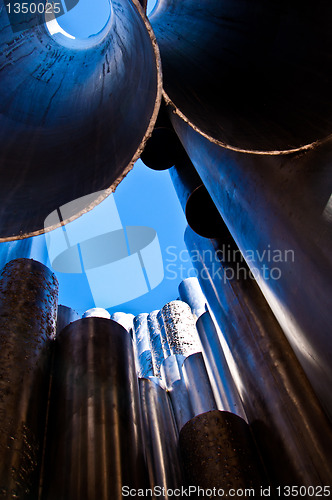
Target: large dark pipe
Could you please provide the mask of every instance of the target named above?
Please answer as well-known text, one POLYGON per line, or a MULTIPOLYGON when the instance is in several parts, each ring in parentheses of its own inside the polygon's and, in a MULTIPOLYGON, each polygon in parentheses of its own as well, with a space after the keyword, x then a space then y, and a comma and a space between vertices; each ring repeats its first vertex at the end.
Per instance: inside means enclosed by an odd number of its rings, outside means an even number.
POLYGON ((57 322, 56 329, 58 335, 64 327, 65 328, 68 324, 69 324, 79 319, 80 319, 80 317, 77 312, 73 309, 69 307, 63 305, 59 305, 58 307, 57 314, 57 322))
POLYGON ((152 130, 157 116, 161 95, 161 85, 158 50, 149 24, 137 0, 110 0, 110 17, 102 31, 86 40, 69 39, 61 33, 49 34, 43 17, 35 27, 18 32, 12 30, 3 0, 0 7, 1 44, 3 48, 0 58, 1 83, 0 158, 1 177, 0 240, 16 239, 34 235, 61 225, 62 221, 50 221, 44 229, 45 217, 66 203, 92 193, 97 194, 83 206, 73 206, 64 223, 74 219, 104 199, 118 184, 139 157, 152 130))
POLYGON ((283 329, 311 383, 328 412, 332 417, 332 368, 331 315, 330 298, 332 294, 332 249, 331 214, 332 171, 330 167, 332 156, 332 140, 301 154, 264 156, 230 151, 211 143, 179 119, 174 121, 175 127, 204 183, 248 264, 255 276, 262 291, 283 329))
POLYGON ((331 134, 331 108, 330 90, 332 86, 330 64, 332 41, 331 25, 332 5, 324 0, 317 1, 315 5, 305 6, 300 2, 267 2, 263 0, 231 0, 182 0, 160 0, 151 17, 151 22, 160 48, 163 70, 165 100, 173 103, 176 114, 182 117, 195 129, 217 143, 242 150, 275 151, 287 151, 304 147, 331 134))
MULTIPOLYGON (((244 261, 238 259, 239 253, 225 225, 223 240, 210 240, 200 237, 188 227, 185 234, 186 244, 193 258, 193 264, 197 270, 200 284, 228 345, 237 367, 234 378, 248 418, 271 479, 275 485, 326 485, 331 483, 332 435, 331 426, 286 338, 244 261)), ((198 329, 205 328, 208 319, 206 312, 198 320, 198 329)))
POLYGON ((57 306, 57 280, 48 268, 35 261, 26 259, 17 259, 8 263, 2 272, 0 283, 0 452, 0 498, 36 499, 38 495, 39 475, 41 466, 47 409, 51 360, 51 344, 54 337, 57 306))
POLYGON ((122 326, 112 320, 92 317, 79 320, 66 327, 57 338, 50 413, 52 417, 49 425, 48 442, 43 498, 58 500, 96 500, 122 499, 122 487, 145 487, 146 474, 142 444, 139 396, 131 336, 122 326))
POLYGON ((181 429, 179 443, 187 482, 191 488, 191 494, 196 493, 198 499, 204 494, 197 489, 199 488, 205 490, 204 496, 220 498, 225 496, 233 496, 238 499, 244 494, 239 491, 247 491, 246 496, 260 497, 260 489, 265 486, 265 481, 248 424, 238 416, 231 413, 215 410, 200 414, 192 419, 181 429))

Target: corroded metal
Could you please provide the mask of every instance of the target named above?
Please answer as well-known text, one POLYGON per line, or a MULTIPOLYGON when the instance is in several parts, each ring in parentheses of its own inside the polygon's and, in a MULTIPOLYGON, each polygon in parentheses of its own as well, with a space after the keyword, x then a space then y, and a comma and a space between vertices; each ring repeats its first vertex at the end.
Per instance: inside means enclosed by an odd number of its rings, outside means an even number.
POLYGON ((154 375, 161 378, 160 366, 164 359, 164 355, 163 351, 160 325, 158 319, 158 315, 159 311, 157 310, 151 312, 148 316, 147 320, 149 331, 149 339, 152 357, 154 375))
POLYGON ((189 305, 181 301, 177 300, 167 303, 161 310, 164 322, 167 339, 172 354, 186 356, 201 351, 201 347, 194 321, 189 305))
POLYGON ((57 320, 56 329, 58 335, 64 327, 65 328, 68 324, 69 324, 74 321, 75 321, 81 318, 80 317, 76 311, 69 307, 63 305, 59 305, 58 307, 57 314, 57 320))
POLYGON ((331 134, 332 109, 330 91, 332 84, 330 66, 332 47, 331 23, 332 5, 324 0, 319 0, 309 9, 304 9, 301 3, 270 3, 263 0, 255 0, 254 9, 249 1, 206 0, 199 3, 195 0, 159 0, 150 18, 160 48, 163 72, 164 98, 174 104, 174 113, 213 142, 231 148, 247 151, 288 151, 304 147, 331 134))
POLYGON ((61 225, 77 217, 100 202, 111 193, 139 157, 146 141, 152 131, 158 112, 161 95, 161 84, 158 49, 150 26, 137 0, 111 0, 110 15, 101 31, 85 40, 70 39, 61 33, 50 34, 43 18, 37 26, 18 32, 12 30, 3 0, 0 7, 1 51, 0 61, 1 81, 0 160, 2 181, 0 187, 0 239, 14 239, 37 234, 61 225), (44 229, 44 222, 48 215, 61 206, 91 193, 98 193, 84 208, 72 206, 72 211, 64 221, 54 220, 44 229))
POLYGON ((37 498, 38 486, 46 421, 51 359, 51 345, 54 338, 57 306, 57 280, 48 268, 36 261, 25 259, 17 259, 8 263, 2 272, 0 283, 0 497, 6 499, 12 498, 29 499, 37 498))
POLYGON ((183 482, 178 445, 178 435, 171 407, 167 393, 164 389, 150 379, 141 378, 139 384, 141 401, 146 454, 151 488, 158 486, 165 489, 166 493, 164 498, 169 499, 173 494, 168 495, 167 490, 171 491, 182 486, 183 482))
POLYGON ((221 333, 219 334, 209 311, 207 311, 197 319, 196 325, 202 345, 204 356, 209 372, 210 378, 219 410, 229 411, 236 414, 245 420, 247 419, 240 396, 229 367, 223 349, 227 348, 227 344, 222 345, 221 333))
POLYGON ((55 365, 51 398, 50 420, 46 456, 46 469, 43 498, 58 500, 81 499, 122 500, 122 486, 126 485, 135 488, 146 487, 146 473, 142 440, 139 396, 132 341, 127 331, 115 321, 93 317, 79 320, 66 327, 57 338, 55 365))
POLYGON ((215 410, 196 416, 183 427, 180 433, 180 448, 186 477, 188 484, 206 489, 224 490, 224 494, 219 496, 232 496, 232 490, 255 489, 255 497, 260 496, 260 487, 264 485, 265 481, 261 471, 261 467, 250 432, 248 424, 239 417, 231 413, 215 410))
MULTIPOLYGON (((331 326, 332 319, 330 301, 332 294, 332 243, 331 220, 328 216, 332 201, 331 195, 332 189, 332 140, 298 155, 271 155, 245 154, 227 150, 217 146, 191 130, 183 121, 178 120, 175 127, 184 142, 186 149, 219 210, 238 247, 248 264, 273 312, 277 318, 309 379, 326 410, 332 419, 332 366, 330 361, 332 357, 331 326)), ((233 248, 222 243, 224 251, 232 254, 233 248)))
MULTIPOLYGON (((200 237, 188 227, 185 234, 185 241, 190 253, 194 256, 193 264, 197 270, 201 286, 228 345, 235 364, 229 364, 248 418, 265 465, 274 484, 322 485, 331 483, 332 441, 331 426, 278 322, 268 305, 255 280, 249 277, 245 262, 241 260, 239 253, 234 254, 236 247, 226 228, 223 241, 208 240, 200 237), (222 251, 222 245, 232 249, 232 252, 222 251)), ((203 315, 198 322, 203 322, 203 315)))
POLYGON ((190 307, 195 320, 202 314, 207 310, 207 302, 205 297, 200 286, 198 279, 195 277, 191 277, 183 280, 180 284, 178 288, 180 297, 182 301, 187 303, 190 307))
POLYGON ((150 349, 149 336, 149 331, 147 319, 149 315, 146 313, 141 313, 134 318, 134 335, 136 356, 138 368, 138 377, 148 377, 154 375, 154 371, 152 358, 152 354, 150 349))
POLYGON ((84 313, 81 318, 95 317, 99 317, 107 319, 110 319, 110 314, 106 309, 98 307, 94 307, 96 308, 92 308, 84 312, 84 313))

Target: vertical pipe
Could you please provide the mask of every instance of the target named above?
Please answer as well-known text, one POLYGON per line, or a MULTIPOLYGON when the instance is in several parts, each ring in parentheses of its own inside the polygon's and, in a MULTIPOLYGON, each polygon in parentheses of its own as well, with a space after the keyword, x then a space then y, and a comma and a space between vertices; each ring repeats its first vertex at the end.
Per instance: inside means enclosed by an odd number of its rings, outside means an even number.
POLYGON ((187 357, 182 364, 183 377, 187 388, 192 409, 195 416, 208 411, 217 410, 217 404, 212 389, 210 381, 205 365, 202 353, 196 353, 187 357))
POLYGON ((96 308, 92 308, 84 312, 84 313, 81 318, 95 317, 99 317, 107 319, 110 319, 110 315, 108 311, 103 308, 95 307, 96 308))
POLYGON ((54 337, 57 306, 57 280, 48 268, 36 261, 25 259, 17 259, 8 263, 1 274, 0 287, 0 431, 0 497, 7 498, 35 499, 38 494, 38 486, 46 421, 51 359, 51 344, 54 337))
POLYGON ((55 368, 51 398, 51 412, 52 418, 49 426, 46 475, 45 479, 44 498, 58 500, 96 500, 122 499, 122 486, 137 488, 146 486, 146 474, 142 441, 139 397, 132 341, 128 332, 115 321, 93 317, 79 320, 66 327, 57 338, 55 368))
POLYGON ((158 319, 158 315, 159 311, 156 310, 151 312, 148 316, 149 339, 152 357, 154 376, 161 378, 160 366, 164 359, 164 355, 163 351, 160 325, 158 319))
POLYGON ((160 328, 161 339, 163 352, 164 354, 164 358, 166 358, 171 355, 171 351, 168 342, 166 332, 165 325, 162 313, 162 311, 157 312, 157 317, 160 328))
POLYGON ((180 297, 182 301, 187 303, 190 307, 195 320, 202 314, 207 310, 207 302, 205 297, 202 291, 197 278, 195 277, 185 278, 180 284, 179 287, 179 291, 180 297))
POLYGON ((150 348, 149 339, 149 332, 147 319, 149 315, 146 313, 141 313, 134 318, 134 334, 136 355, 138 367, 138 377, 148 377, 154 375, 153 366, 152 356, 150 348))
MULTIPOLYGON (((196 235, 189 227, 185 232, 185 241, 197 270, 201 286, 233 356, 237 367, 236 373, 232 372, 248 418, 269 474, 275 485, 323 485, 330 484, 331 478, 330 468, 332 448, 332 438, 331 427, 295 355, 255 281, 249 274, 249 270, 244 261, 234 259, 238 254, 233 241, 225 226, 225 233, 222 241, 209 240, 196 235), (233 251, 222 251, 222 244, 227 248, 233 251)), ((203 316, 197 322, 205 322, 203 316)))
MULTIPOLYGON (((179 454, 178 441, 178 435, 169 399, 165 390, 150 379, 140 378, 139 383, 142 409, 145 443, 151 488, 158 487, 159 491, 164 487, 166 493, 163 497, 167 499, 171 498, 172 494, 168 495, 167 490, 173 490, 182 486, 183 481, 179 454)), ((156 499, 159 495, 151 497, 156 499)))
POLYGON ((58 335, 64 327, 65 328, 68 324, 69 324, 74 321, 78 320, 80 318, 77 312, 71 308, 63 305, 59 305, 58 307, 57 314, 57 318, 56 331, 58 335))
POLYGON ((116 312, 111 315, 111 319, 117 322, 125 328, 131 335, 132 336, 133 325, 134 315, 129 313, 116 312))

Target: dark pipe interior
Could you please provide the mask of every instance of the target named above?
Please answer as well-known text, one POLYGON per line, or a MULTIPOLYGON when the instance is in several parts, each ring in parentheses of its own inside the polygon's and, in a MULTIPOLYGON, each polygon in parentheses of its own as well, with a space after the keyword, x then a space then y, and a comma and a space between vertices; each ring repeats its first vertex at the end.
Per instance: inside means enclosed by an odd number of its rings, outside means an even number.
POLYGON ((138 157, 146 136, 150 133, 155 120, 160 97, 160 82, 155 47, 145 21, 131 0, 111 1, 112 14, 104 30, 87 41, 72 40, 59 33, 50 36, 44 23, 25 31, 13 33, 5 9, 1 9, 0 18, 2 53, 0 57, 1 78, 0 131, 0 165, 1 173, 0 196, 0 240, 24 237, 43 232, 45 218, 52 212, 68 202, 100 190, 113 190, 138 157))
POLYGON ((209 137, 233 148, 263 151, 286 151, 299 148, 326 137, 331 133, 332 101, 330 97, 332 82, 331 55, 332 51, 332 3, 324 0, 318 0, 314 3, 256 0, 204 0, 160 0, 150 19, 160 48, 165 92, 177 108, 192 124, 209 137))

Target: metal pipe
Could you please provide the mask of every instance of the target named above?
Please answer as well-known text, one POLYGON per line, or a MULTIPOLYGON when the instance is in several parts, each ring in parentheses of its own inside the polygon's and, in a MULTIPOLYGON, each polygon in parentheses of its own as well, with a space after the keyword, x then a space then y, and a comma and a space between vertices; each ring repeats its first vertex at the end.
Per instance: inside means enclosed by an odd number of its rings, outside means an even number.
POLYGON ((66 327, 57 338, 55 368, 51 398, 51 419, 49 427, 46 471, 43 498, 57 500, 81 499, 122 500, 122 485, 134 488, 146 487, 146 472, 142 439, 139 395, 132 341, 127 331, 116 322, 102 318, 90 317, 75 322, 66 327))
POLYGON ((57 336, 61 331, 61 330, 74 321, 75 321, 81 318, 80 317, 76 311, 69 307, 63 305, 59 305, 57 311, 57 319, 56 330, 57 336))
MULTIPOLYGON (((176 124, 176 128, 192 160, 257 281, 265 297, 283 329, 309 379, 327 412, 332 416, 332 368, 331 315, 330 298, 332 294, 332 246, 331 219, 328 214, 331 206, 332 172, 330 166, 332 155, 332 140, 301 155, 265 156, 233 152, 214 145, 195 132, 180 119, 176 124)), ((224 252, 233 252, 232 248, 224 245, 224 252)))
POLYGON ((231 496, 240 490, 244 491, 255 490, 255 494, 250 493, 250 495, 256 497, 260 496, 261 487, 265 485, 265 478, 261 471, 261 465, 250 432, 248 424, 238 416, 231 413, 214 410, 197 416, 188 422, 181 430, 179 439, 181 454, 187 482, 190 486, 215 491, 214 496, 231 496), (217 493, 222 490, 223 494, 217 493))
POLYGON ((185 383, 187 388, 192 409, 195 416, 205 412, 218 409, 204 361, 202 353, 196 353, 187 357, 182 364, 182 370, 185 383))
POLYGON ((10 24, 5 5, 9 3, 1 0, 0 13, 1 43, 3 50, 0 57, 1 79, 0 161, 2 181, 0 187, 0 241, 32 236, 60 226, 92 208, 110 194, 139 157, 147 138, 151 135, 158 112, 161 96, 161 81, 158 49, 150 25, 137 0, 110 0, 110 15, 102 31, 86 40, 72 40, 60 33, 50 35, 43 15, 35 15, 32 28, 28 26, 22 31, 10 24), (47 216, 62 205, 92 193, 97 193, 87 206, 76 206, 66 220, 49 221, 43 226, 47 216))
POLYGON ((217 237, 222 229, 223 223, 220 215, 216 207, 202 181, 186 153, 181 160, 177 162, 170 170, 170 175, 178 197, 186 217, 189 226, 196 232, 202 236, 212 238, 217 237))
POLYGON ((97 307, 93 308, 92 308, 84 312, 84 313, 81 318, 95 317, 99 317, 107 319, 110 319, 111 317, 109 313, 106 309, 97 307))
POLYGON ((194 353, 201 351, 201 347, 194 321, 189 305, 184 302, 177 300, 168 303, 161 309, 162 315, 164 321, 166 334, 171 353, 174 355, 182 355, 186 357, 194 353))
POLYGON ((39 479, 42 457, 48 398, 51 358, 51 346, 55 333, 58 285, 55 277, 48 268, 38 262, 22 258, 9 262, 2 271, 0 283, 0 447, 0 495, 4 498, 36 499, 38 495, 39 479))
POLYGON ((132 337, 132 331, 134 327, 133 324, 134 319, 134 315, 129 313, 116 312, 111 315, 111 319, 117 322, 125 328, 131 335, 132 337))
MULTIPOLYGON (((257 443, 270 477, 275 485, 323 485, 330 484, 331 474, 329 463, 331 463, 332 438, 331 427, 294 353, 254 279, 250 278, 245 262, 240 259, 234 260, 234 256, 239 256, 226 227, 223 241, 210 240, 200 237, 188 227, 185 234, 185 242, 193 258, 193 264, 197 270, 200 284, 229 347, 237 367, 237 371, 229 364, 257 443), (232 252, 222 251, 222 244, 227 248, 232 248, 232 252)), ((204 315, 197 321, 204 327, 204 315)))
POLYGON ((180 298, 183 302, 185 302, 190 306, 194 319, 197 320, 200 315, 207 311, 207 302, 202 290, 196 277, 191 277, 183 280, 178 287, 180 298))
MULTIPOLYGON (((139 383, 144 428, 145 446, 150 482, 150 488, 154 489, 156 486, 160 488, 165 488, 165 493, 164 498, 170 499, 173 494, 168 495, 168 490, 174 490, 181 487, 183 482, 178 445, 178 435, 169 399, 165 390, 150 379, 140 378, 139 383)), ((152 496, 152 498, 157 498, 157 496, 152 496)))
POLYGON ((157 312, 157 317, 160 328, 161 339, 164 356, 164 358, 166 358, 171 355, 171 351, 168 343, 165 326, 163 318, 162 311, 157 312))
POLYGON ((149 332, 149 338, 152 357, 154 376, 161 378, 160 366, 164 359, 164 354, 162 345, 161 332, 160 325, 158 319, 158 315, 159 311, 157 310, 151 312, 148 316, 147 320, 149 332))
POLYGON ((146 313, 141 313, 134 318, 134 335, 135 347, 138 369, 138 377, 145 377, 154 376, 153 364, 149 341, 149 332, 147 319, 149 315, 146 313))
POLYGON ((314 7, 306 9, 299 2, 267 4, 264 0, 255 0, 254 9, 250 1, 242 0, 206 0, 197 4, 196 0, 160 0, 150 18, 160 48, 163 71, 165 101, 173 103, 175 113, 206 137, 217 144, 248 151, 288 151, 304 147, 331 134, 331 106, 330 91, 332 84, 329 63, 331 55, 332 39, 330 27, 332 11, 332 5, 324 0, 318 0, 314 7))
POLYGON ((219 337, 216 327, 209 311, 205 311, 197 320, 196 325, 202 345, 203 349, 204 358, 206 362, 212 386, 217 403, 218 409, 236 414, 247 421, 247 419, 240 396, 232 375, 223 350, 228 347, 221 343, 223 337, 219 337))

